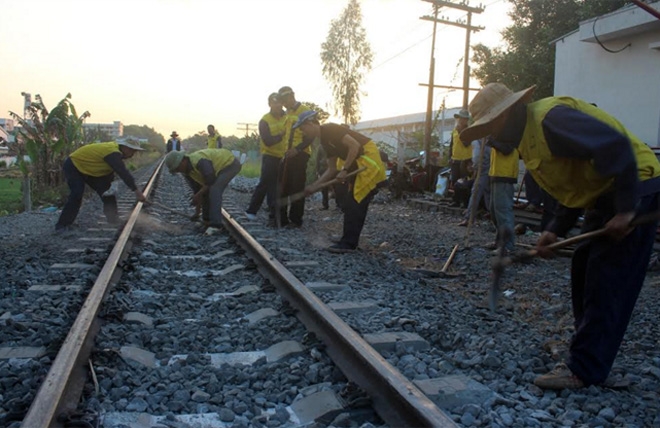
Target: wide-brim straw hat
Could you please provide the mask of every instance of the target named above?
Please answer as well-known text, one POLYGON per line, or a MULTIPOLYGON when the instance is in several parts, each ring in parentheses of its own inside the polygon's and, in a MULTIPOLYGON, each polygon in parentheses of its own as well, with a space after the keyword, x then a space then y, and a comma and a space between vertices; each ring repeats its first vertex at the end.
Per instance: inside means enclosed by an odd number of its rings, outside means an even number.
POLYGON ((473 119, 473 123, 461 132, 460 137, 461 141, 472 141, 491 135, 493 122, 509 109, 519 102, 528 102, 531 98, 536 88, 536 85, 514 93, 506 85, 499 83, 490 83, 483 87, 477 94, 468 107, 470 113, 473 119))
POLYGON ((118 144, 129 148, 138 151, 142 151, 144 150, 137 141, 130 139, 126 139, 128 140, 121 140, 117 141, 118 144))

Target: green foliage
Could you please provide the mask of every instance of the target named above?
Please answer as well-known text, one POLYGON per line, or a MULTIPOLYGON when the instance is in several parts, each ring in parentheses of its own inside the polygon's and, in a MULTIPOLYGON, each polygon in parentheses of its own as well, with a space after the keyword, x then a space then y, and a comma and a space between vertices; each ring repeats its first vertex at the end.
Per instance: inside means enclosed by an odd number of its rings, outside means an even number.
POLYGON ((331 83, 335 106, 335 113, 340 112, 345 123, 353 125, 359 121, 360 117, 359 105, 361 93, 359 89, 360 85, 364 79, 364 74, 371 69, 373 55, 366 37, 366 32, 362 24, 362 17, 360 5, 358 0, 349 0, 348 4, 338 19, 332 20, 326 41, 322 43, 321 59, 323 64, 322 74, 331 83))
POLYGON ((619 8, 626 4, 626 0, 508 0, 512 5, 509 15, 513 21, 512 25, 503 30, 502 35, 506 45, 505 49, 496 48, 492 49, 482 44, 474 45, 472 61, 477 65, 472 73, 483 85, 493 82, 502 82, 515 91, 537 84, 535 96, 541 98, 553 95, 555 52, 555 47, 550 42, 578 28, 580 21, 610 12, 619 8))
POLYGON ((84 136, 82 125, 85 119, 90 116, 88 111, 79 116, 70 100, 72 94, 68 93, 50 112, 46 107, 40 95, 36 95, 35 100, 27 109, 25 118, 12 112, 9 113, 18 123, 21 128, 17 136, 17 141, 12 148, 17 154, 19 166, 25 177, 31 173, 36 192, 51 187, 56 187, 63 182, 63 176, 61 170, 61 165, 64 159, 83 142, 84 136), (24 160, 25 154, 30 156, 30 165, 24 160))
POLYGON ((0 211, 5 212, 7 214, 17 212, 22 206, 21 179, 9 178, 0 178, 0 211))
POLYGON ((148 150, 154 150, 164 154, 166 148, 165 145, 166 141, 162 134, 157 133, 154 129, 145 125, 140 126, 136 125, 126 125, 124 128, 124 136, 130 136, 148 140, 148 145, 144 148, 148 150))

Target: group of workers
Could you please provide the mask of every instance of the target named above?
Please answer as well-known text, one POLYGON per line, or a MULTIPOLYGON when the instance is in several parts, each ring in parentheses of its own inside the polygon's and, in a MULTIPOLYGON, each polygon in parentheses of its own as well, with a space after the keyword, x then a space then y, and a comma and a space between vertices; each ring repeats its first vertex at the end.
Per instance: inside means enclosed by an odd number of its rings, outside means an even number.
POLYGON ((377 191, 378 184, 386 180, 385 166, 381 160, 379 150, 373 140, 344 126, 332 123, 320 124, 316 112, 296 100, 294 91, 287 85, 268 96, 269 112, 264 115, 259 123, 262 159, 261 176, 246 212, 247 218, 254 221, 265 197, 267 203, 270 225, 277 227, 298 228, 302 226, 305 207, 305 197, 325 188, 332 182, 345 184, 346 194, 342 199, 341 207, 344 214, 343 234, 339 241, 328 248, 330 252, 343 253, 356 251, 370 202, 377 191), (325 160, 325 165, 318 169, 321 173, 315 182, 307 186, 307 165, 311 155, 312 144, 318 137, 325 160))
MULTIPOLYGON (((490 177, 502 178, 491 182, 491 213, 500 221, 499 211, 508 209, 513 200, 511 178, 517 177, 518 158, 523 160, 528 172, 540 187, 557 201, 553 219, 546 225, 534 248, 542 258, 554 255, 548 246, 566 235, 583 212, 582 232, 603 228, 606 234, 583 242, 574 252, 571 269, 571 285, 575 332, 571 342, 567 360, 534 381, 537 386, 549 389, 573 389, 605 382, 619 348, 644 281, 656 234, 660 186, 660 164, 651 149, 625 128, 618 120, 592 104, 571 97, 552 97, 532 101, 535 86, 516 92, 499 83, 491 83, 480 89, 466 111, 459 112, 454 144, 460 144, 465 157, 472 142, 479 140, 486 144, 490 153, 490 177)), ((335 180, 349 184, 343 205, 344 215, 343 236, 329 251, 342 253, 354 251, 357 247, 370 202, 387 175, 376 144, 369 138, 344 126, 331 123, 320 124, 317 113, 296 100, 292 89, 286 86, 268 97, 269 112, 259 122, 262 157, 261 177, 245 215, 254 220, 265 196, 270 220, 278 227, 300 227, 303 221, 304 197, 313 194, 335 180), (316 181, 306 186, 306 171, 313 141, 318 138, 328 166, 316 181)), ((101 195, 108 221, 117 221, 115 196, 105 195, 115 171, 135 193, 138 200, 146 199, 121 161, 142 148, 130 142, 89 144, 73 152, 64 164, 64 171, 71 193, 55 228, 63 229, 72 223, 79 209, 85 182, 101 195)), ((180 151, 174 143, 165 161, 171 173, 183 173, 195 192, 193 202, 209 225, 219 226, 222 194, 227 184, 240 170, 240 165, 231 152, 221 148, 219 135, 209 126, 209 144, 214 147, 191 153, 180 151)), ((463 173, 466 158, 452 161, 452 170, 457 176, 463 173)), ((500 230, 512 225, 498 224, 500 230)))

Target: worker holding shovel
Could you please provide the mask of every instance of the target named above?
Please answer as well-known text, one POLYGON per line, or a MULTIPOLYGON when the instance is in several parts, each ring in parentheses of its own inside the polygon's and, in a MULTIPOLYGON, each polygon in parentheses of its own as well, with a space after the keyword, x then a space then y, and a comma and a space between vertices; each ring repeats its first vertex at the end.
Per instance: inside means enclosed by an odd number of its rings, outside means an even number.
POLYGON ((603 233, 582 243, 574 252, 571 271, 572 298, 575 331, 570 346, 568 360, 534 381, 538 387, 550 389, 573 389, 604 382, 609 374, 642 287, 656 234, 658 220, 631 223, 635 217, 645 216, 658 210, 658 195, 660 191, 660 164, 651 149, 630 132, 616 119, 590 103, 570 97, 552 97, 530 102, 535 86, 515 93, 501 83, 490 83, 480 90, 468 107, 475 122, 461 133, 461 140, 469 141, 490 135, 499 143, 517 148, 529 172, 541 187, 558 201, 559 205, 552 220, 537 242, 535 250, 542 258, 551 256, 550 245, 566 234, 575 223, 581 209, 585 209, 583 232, 604 228, 603 233))
POLYGON ((317 119, 317 111, 306 111, 299 116, 293 128, 300 128, 305 136, 311 138, 320 138, 321 147, 327 155, 327 169, 317 181, 305 188, 305 195, 313 194, 333 179, 344 181, 346 177, 355 172, 354 179, 349 185, 349 190, 344 203, 344 214, 343 235, 338 243, 329 247, 328 250, 335 253, 344 253, 351 252, 357 249, 360 235, 365 221, 369 205, 377 191, 378 184, 386 180, 385 167, 382 162, 378 148, 372 140, 365 136, 340 125, 332 123, 321 125, 317 119), (342 166, 338 172, 337 165, 338 158, 342 166))

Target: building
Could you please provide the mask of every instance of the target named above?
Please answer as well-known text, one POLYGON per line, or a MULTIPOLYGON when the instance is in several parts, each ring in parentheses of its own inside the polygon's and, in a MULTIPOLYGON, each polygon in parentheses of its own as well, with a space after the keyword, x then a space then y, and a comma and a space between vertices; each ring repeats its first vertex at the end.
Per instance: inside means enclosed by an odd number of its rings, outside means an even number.
MULTIPOLYGON (((578 29, 554 41, 556 52, 554 92, 556 96, 569 95, 595 104, 618 119, 638 137, 652 147, 660 146, 660 64, 660 20, 638 6, 632 4, 613 12, 581 22, 578 29)), ((660 1, 649 4, 653 9, 660 10, 660 1)))
POLYGON ((107 134, 111 138, 109 139, 115 140, 123 136, 123 131, 124 129, 123 124, 119 121, 115 121, 111 124, 93 123, 84 123, 82 128, 86 131, 94 131, 99 130, 107 134))
MULTIPOLYGON (((377 142, 381 142, 390 145, 395 151, 400 143, 405 147, 409 142, 414 141, 413 134, 418 133, 424 133, 426 121, 426 113, 416 113, 412 114, 374 120, 358 122, 353 128, 355 130, 377 142)), ((433 135, 441 136, 440 141, 447 144, 451 138, 451 133, 455 125, 454 114, 458 113, 461 108, 451 108, 445 110, 433 111, 432 115, 436 122, 436 124, 432 131, 433 135)))

